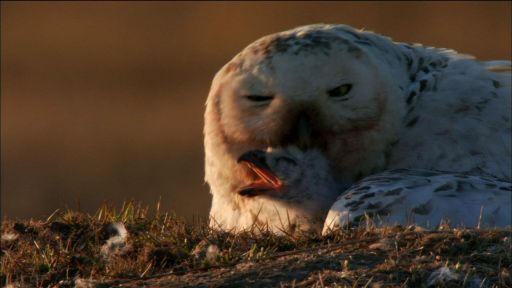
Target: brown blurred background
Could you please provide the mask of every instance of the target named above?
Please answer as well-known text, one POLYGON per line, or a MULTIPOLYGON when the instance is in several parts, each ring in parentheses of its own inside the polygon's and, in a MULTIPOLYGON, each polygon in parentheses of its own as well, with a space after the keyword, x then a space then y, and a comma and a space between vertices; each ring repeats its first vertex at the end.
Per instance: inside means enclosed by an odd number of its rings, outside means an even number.
POLYGON ((242 48, 263 35, 310 23, 343 23, 388 35, 397 41, 417 42, 440 47, 447 47, 485 59, 511 59, 511 1, 503 2, 399 2, 360 3, 342 2, 262 2, 157 2, 149 3, 127 2, 1 2, 1 213, 11 218, 46 217, 56 208, 76 208, 78 202, 82 211, 93 212, 105 201, 118 205, 128 198, 154 205, 161 196, 164 209, 188 218, 207 215, 210 199, 207 186, 203 182, 203 152, 202 141, 203 107, 213 74, 242 48))

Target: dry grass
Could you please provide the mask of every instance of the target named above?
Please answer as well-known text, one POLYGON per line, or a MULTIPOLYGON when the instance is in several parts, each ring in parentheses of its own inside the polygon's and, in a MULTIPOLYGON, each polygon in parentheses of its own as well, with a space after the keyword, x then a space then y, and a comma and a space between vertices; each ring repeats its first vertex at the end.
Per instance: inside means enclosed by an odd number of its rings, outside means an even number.
POLYGON ((57 212, 45 220, 15 222, 6 219, 2 224, 1 276, 2 284, 17 287, 174 287, 210 286, 237 287, 243 286, 264 287, 418 287, 431 283, 433 287, 511 287, 511 230, 452 229, 446 226, 437 231, 419 231, 410 227, 387 227, 379 230, 371 227, 346 229, 327 236, 303 235, 276 236, 260 230, 235 235, 210 230, 204 222, 188 224, 172 215, 159 213, 159 204, 154 210, 127 202, 120 211, 104 206, 94 216, 74 211, 57 212), (113 235, 111 223, 123 223, 129 235, 120 248, 105 252, 105 244, 113 235))

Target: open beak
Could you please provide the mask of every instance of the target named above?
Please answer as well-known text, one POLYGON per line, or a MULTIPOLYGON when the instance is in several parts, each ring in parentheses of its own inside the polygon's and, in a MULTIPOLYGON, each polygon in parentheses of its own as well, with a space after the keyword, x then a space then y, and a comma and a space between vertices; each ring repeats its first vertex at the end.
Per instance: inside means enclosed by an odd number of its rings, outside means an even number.
POLYGON ((237 162, 246 164, 259 178, 255 181, 249 185, 241 188, 238 193, 243 196, 252 197, 270 192, 278 192, 282 188, 283 184, 281 180, 274 174, 266 162, 265 152, 260 150, 252 150, 245 153, 240 156, 237 162))

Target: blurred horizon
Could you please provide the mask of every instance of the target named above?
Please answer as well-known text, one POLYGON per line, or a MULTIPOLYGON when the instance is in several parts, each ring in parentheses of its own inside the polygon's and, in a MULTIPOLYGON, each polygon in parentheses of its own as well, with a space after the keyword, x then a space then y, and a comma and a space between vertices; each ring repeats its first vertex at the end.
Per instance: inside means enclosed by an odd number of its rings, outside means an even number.
POLYGON ((125 200, 134 200, 153 207, 162 198, 161 210, 172 211, 187 219, 208 216, 211 198, 204 180, 202 130, 204 105, 213 75, 244 47, 262 36, 303 25, 317 23, 340 23, 380 33, 400 42, 415 42, 430 46, 449 48, 484 60, 511 59, 511 2, 207 2, 4 2, 1 9, 1 216, 12 218, 44 218, 58 208, 77 208, 78 202, 82 211, 93 213, 106 201, 120 208, 125 200))

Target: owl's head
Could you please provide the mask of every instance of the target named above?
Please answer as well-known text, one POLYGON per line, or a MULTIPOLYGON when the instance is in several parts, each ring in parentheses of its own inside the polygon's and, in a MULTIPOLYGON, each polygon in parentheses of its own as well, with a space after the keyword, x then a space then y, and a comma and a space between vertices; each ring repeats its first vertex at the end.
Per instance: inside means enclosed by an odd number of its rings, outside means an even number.
POLYGON ((403 98, 402 80, 409 81, 409 76, 396 77, 396 63, 404 60, 392 48, 396 46, 386 38, 367 33, 363 33, 342 25, 310 25, 264 37, 251 44, 236 56, 216 74, 208 97, 205 118, 205 130, 206 178, 214 194, 221 190, 232 192, 240 186, 254 181, 254 173, 247 168, 235 163, 242 153, 252 150, 296 146, 303 150, 317 150, 322 152, 337 177, 348 181, 367 174, 384 163, 385 148, 394 141, 406 110, 405 101, 398 101, 396 97, 403 98))
POLYGON ((313 28, 309 25, 307 29, 297 29, 265 37, 251 44, 220 70, 215 79, 211 95, 215 95, 217 108, 222 117, 220 121, 227 140, 237 143, 251 143, 260 148, 297 145, 303 148, 313 147, 323 149, 332 138, 371 129, 378 125, 386 109, 386 96, 394 92, 385 70, 381 69, 380 62, 360 44, 345 39, 342 30, 313 28))

